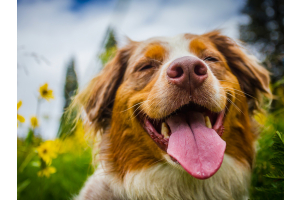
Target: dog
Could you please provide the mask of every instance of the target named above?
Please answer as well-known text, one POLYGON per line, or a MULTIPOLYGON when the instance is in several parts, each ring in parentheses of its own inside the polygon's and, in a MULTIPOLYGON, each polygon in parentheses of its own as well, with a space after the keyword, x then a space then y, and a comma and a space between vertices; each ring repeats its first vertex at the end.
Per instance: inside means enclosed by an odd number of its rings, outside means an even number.
POLYGON ((257 128, 253 116, 261 107, 262 97, 271 95, 269 85, 270 80, 268 71, 260 65, 254 57, 246 54, 244 49, 233 40, 216 30, 202 35, 187 34, 179 35, 171 38, 159 37, 139 42, 129 40, 127 45, 117 51, 114 57, 95 78, 91 80, 87 87, 76 96, 74 103, 82 107, 86 115, 86 123, 95 141, 95 160, 97 167, 94 173, 86 182, 76 199, 80 200, 145 199, 180 199, 184 200, 193 199, 248 199, 248 191, 255 154, 255 141, 258 135, 257 128))

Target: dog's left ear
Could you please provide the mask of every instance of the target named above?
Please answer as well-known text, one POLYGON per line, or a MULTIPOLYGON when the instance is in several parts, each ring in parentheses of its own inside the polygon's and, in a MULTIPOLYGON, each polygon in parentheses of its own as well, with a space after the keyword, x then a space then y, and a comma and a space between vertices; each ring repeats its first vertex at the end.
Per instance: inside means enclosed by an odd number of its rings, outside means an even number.
POLYGON ((269 88, 270 80, 269 72, 263 67, 258 63, 257 59, 253 56, 247 55, 243 50, 237 43, 227 36, 221 35, 219 31, 214 31, 206 34, 209 38, 214 44, 221 53, 225 56, 228 66, 231 68, 232 72, 237 78, 242 89, 247 95, 249 106, 250 112, 258 108, 261 98, 261 94, 265 94, 268 98, 272 96, 269 88))

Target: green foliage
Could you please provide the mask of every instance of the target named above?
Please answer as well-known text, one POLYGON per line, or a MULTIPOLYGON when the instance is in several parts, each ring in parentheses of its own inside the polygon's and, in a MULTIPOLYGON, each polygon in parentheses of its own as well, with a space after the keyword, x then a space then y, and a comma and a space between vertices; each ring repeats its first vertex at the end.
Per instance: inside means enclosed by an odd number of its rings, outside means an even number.
POLYGON ((284 139, 283 128, 283 112, 278 112, 274 114, 269 114, 266 123, 265 127, 258 141, 258 150, 256 158, 256 162, 255 167, 253 171, 252 178, 252 184, 250 192, 251 194, 251 200, 258 200, 262 199, 266 200, 270 199, 271 200, 283 199, 284 189, 284 139))
POLYGON ((18 199, 20 199, 20 195, 23 190, 29 185, 31 181, 28 179, 24 181, 18 185, 17 190, 17 195, 18 199))
POLYGON ((52 164, 56 169, 56 173, 52 174, 49 178, 45 177, 39 177, 37 174, 40 169, 38 164, 40 159, 37 154, 32 154, 32 146, 25 147, 23 140, 18 140, 18 148, 17 165, 18 169, 17 174, 17 185, 18 199, 31 200, 35 199, 52 200, 62 200, 71 199, 73 195, 77 194, 89 175, 93 173, 93 168, 91 164, 91 149, 88 149, 80 153, 68 153, 60 154, 57 158, 53 160, 52 164), (26 165, 24 168, 24 161, 28 163, 26 165), (28 160, 28 156, 30 157, 29 162, 25 161, 28 160))
POLYGON ((113 47, 117 46, 117 42, 115 38, 114 32, 111 28, 111 30, 109 30, 108 38, 106 43, 105 45, 105 49, 107 50, 113 47))
POLYGON ((277 81, 273 84, 272 83, 271 88, 274 99, 272 103, 272 108, 271 106, 270 112, 278 112, 278 110, 283 110, 284 108, 284 79, 283 77, 277 81))
POLYGON ((112 47, 108 49, 100 55, 100 59, 101 59, 103 65, 104 65, 115 56, 117 49, 117 47, 115 46, 113 47, 112 47))
POLYGON ((34 133, 33 129, 29 128, 29 130, 25 141, 26 143, 26 145, 30 145, 32 142, 34 135, 34 133))
POLYGON ((264 175, 268 178, 274 179, 278 181, 283 181, 284 179, 284 138, 283 140, 284 134, 277 131, 273 139, 274 142, 272 146, 273 152, 273 158, 271 159, 270 160, 272 166, 274 167, 272 172, 271 172, 266 175, 264 175))
POLYGON ((57 136, 62 137, 68 135, 72 135, 74 132, 74 128, 76 124, 74 120, 78 113, 74 110, 69 113, 65 112, 66 110, 69 106, 71 102, 72 98, 75 94, 75 93, 78 88, 78 83, 77 76, 75 70, 75 62, 74 58, 72 58, 69 65, 68 64, 66 75, 64 89, 64 93, 65 103, 63 111, 64 111, 61 117, 60 121, 60 125, 57 136))
POLYGON ((109 60, 110 60, 115 56, 117 49, 117 42, 115 38, 115 35, 113 29, 108 29, 107 40, 105 37, 106 41, 105 46, 105 50, 99 57, 102 62, 103 67, 109 60))
POLYGON ((75 118, 77 117, 77 113, 76 110, 71 110, 69 111, 64 111, 61 117, 60 121, 61 121, 57 136, 57 137, 62 138, 66 136, 70 136, 73 135, 75 130, 76 124, 75 118))

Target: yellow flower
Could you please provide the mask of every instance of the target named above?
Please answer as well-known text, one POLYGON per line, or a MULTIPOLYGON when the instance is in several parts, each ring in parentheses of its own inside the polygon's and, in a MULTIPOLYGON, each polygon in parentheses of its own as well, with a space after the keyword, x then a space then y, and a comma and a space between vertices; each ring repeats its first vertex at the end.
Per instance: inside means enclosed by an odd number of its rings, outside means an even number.
POLYGON ((31 118, 31 125, 33 129, 34 129, 39 126, 38 119, 37 117, 33 116, 31 118))
POLYGON ((38 147, 37 148, 38 153, 39 157, 40 157, 44 160, 46 164, 50 164, 52 163, 52 159, 57 157, 58 149, 57 143, 55 141, 49 140, 43 143, 38 147))
POLYGON ((67 137, 62 140, 60 140, 60 146, 59 153, 73 152, 80 153, 84 150, 85 150, 89 147, 85 136, 85 132, 83 126, 83 124, 81 120, 80 119, 77 123, 75 131, 73 135, 67 137))
POLYGON ((254 118, 259 124, 264 125, 265 124, 267 119, 266 115, 262 114, 264 113, 258 112, 260 113, 256 113, 254 116, 254 118))
POLYGON ((55 168, 51 166, 47 166, 47 167, 41 170, 37 173, 39 177, 47 176, 45 177, 49 178, 50 176, 50 175, 56 172, 56 168, 55 168))
POLYGON ((47 100, 48 102, 50 99, 54 99, 54 97, 52 93, 53 91, 49 89, 48 90, 48 85, 46 82, 44 85, 39 88, 40 96, 41 97, 47 100))
POLYGON ((62 140, 61 139, 59 151, 58 153, 62 154, 68 152, 72 151, 72 149, 74 153, 76 151, 80 148, 74 148, 75 144, 75 143, 72 136, 66 138, 62 140))
MULTIPOLYGON (((17 113, 17 120, 21 122, 22 123, 26 122, 25 121, 25 118, 17 113)), ((17 104, 17 110, 21 107, 22 103, 22 101, 19 101, 17 104)), ((18 123, 17 124, 18 126, 18 123)))
POLYGON ((80 120, 77 125, 76 130, 74 134, 75 139, 78 144, 82 147, 86 147, 87 146, 87 142, 85 136, 85 132, 84 130, 82 121, 80 120))

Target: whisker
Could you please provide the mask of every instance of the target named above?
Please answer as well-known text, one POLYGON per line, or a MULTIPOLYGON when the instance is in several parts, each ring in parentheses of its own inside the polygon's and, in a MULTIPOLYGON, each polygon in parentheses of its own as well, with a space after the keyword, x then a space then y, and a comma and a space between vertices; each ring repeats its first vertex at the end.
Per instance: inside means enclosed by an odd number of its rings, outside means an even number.
POLYGON ((236 91, 244 94, 252 98, 257 100, 258 99, 254 97, 249 94, 247 94, 247 93, 240 90, 234 88, 224 87, 219 87, 221 88, 228 89, 232 89, 236 91))
POLYGON ((237 97, 228 92, 225 93, 231 96, 240 102, 241 102, 237 97))
MULTIPOLYGON (((137 115, 134 116, 135 113, 140 106, 133 112, 133 113, 130 118, 131 120, 133 116, 133 118, 134 118, 138 116, 142 111, 141 109, 137 114, 137 115)), ((151 104, 146 107, 147 108, 151 106, 154 102, 151 103, 151 104)))
POLYGON ((151 100, 146 100, 141 103, 143 104, 141 104, 135 109, 130 118, 130 120, 135 113, 142 105, 148 101, 149 101, 151 100))
MULTIPOLYGON (((215 104, 216 106, 220 108, 221 111, 222 108, 219 104, 213 97, 213 95, 212 97, 209 93, 208 96, 210 97, 210 101, 211 99, 215 104)), ((205 98, 206 102, 209 102, 207 98, 204 96, 206 95, 202 96, 205 98)), ((212 109, 212 104, 211 106, 211 111, 212 109)), ((222 96, 224 96, 223 94, 222 96)), ((227 98, 226 96, 225 98, 227 98)))
MULTIPOLYGON (((132 108, 132 107, 136 106, 145 102, 145 101, 140 102, 133 105, 133 106, 131 106, 131 107, 120 112, 121 113, 124 112, 132 108)), ((146 100, 147 101, 147 100, 146 100)))
POLYGON ((245 115, 238 107, 237 105, 233 103, 230 99, 227 98, 227 99, 231 104, 235 106, 236 109, 240 112, 245 115))

